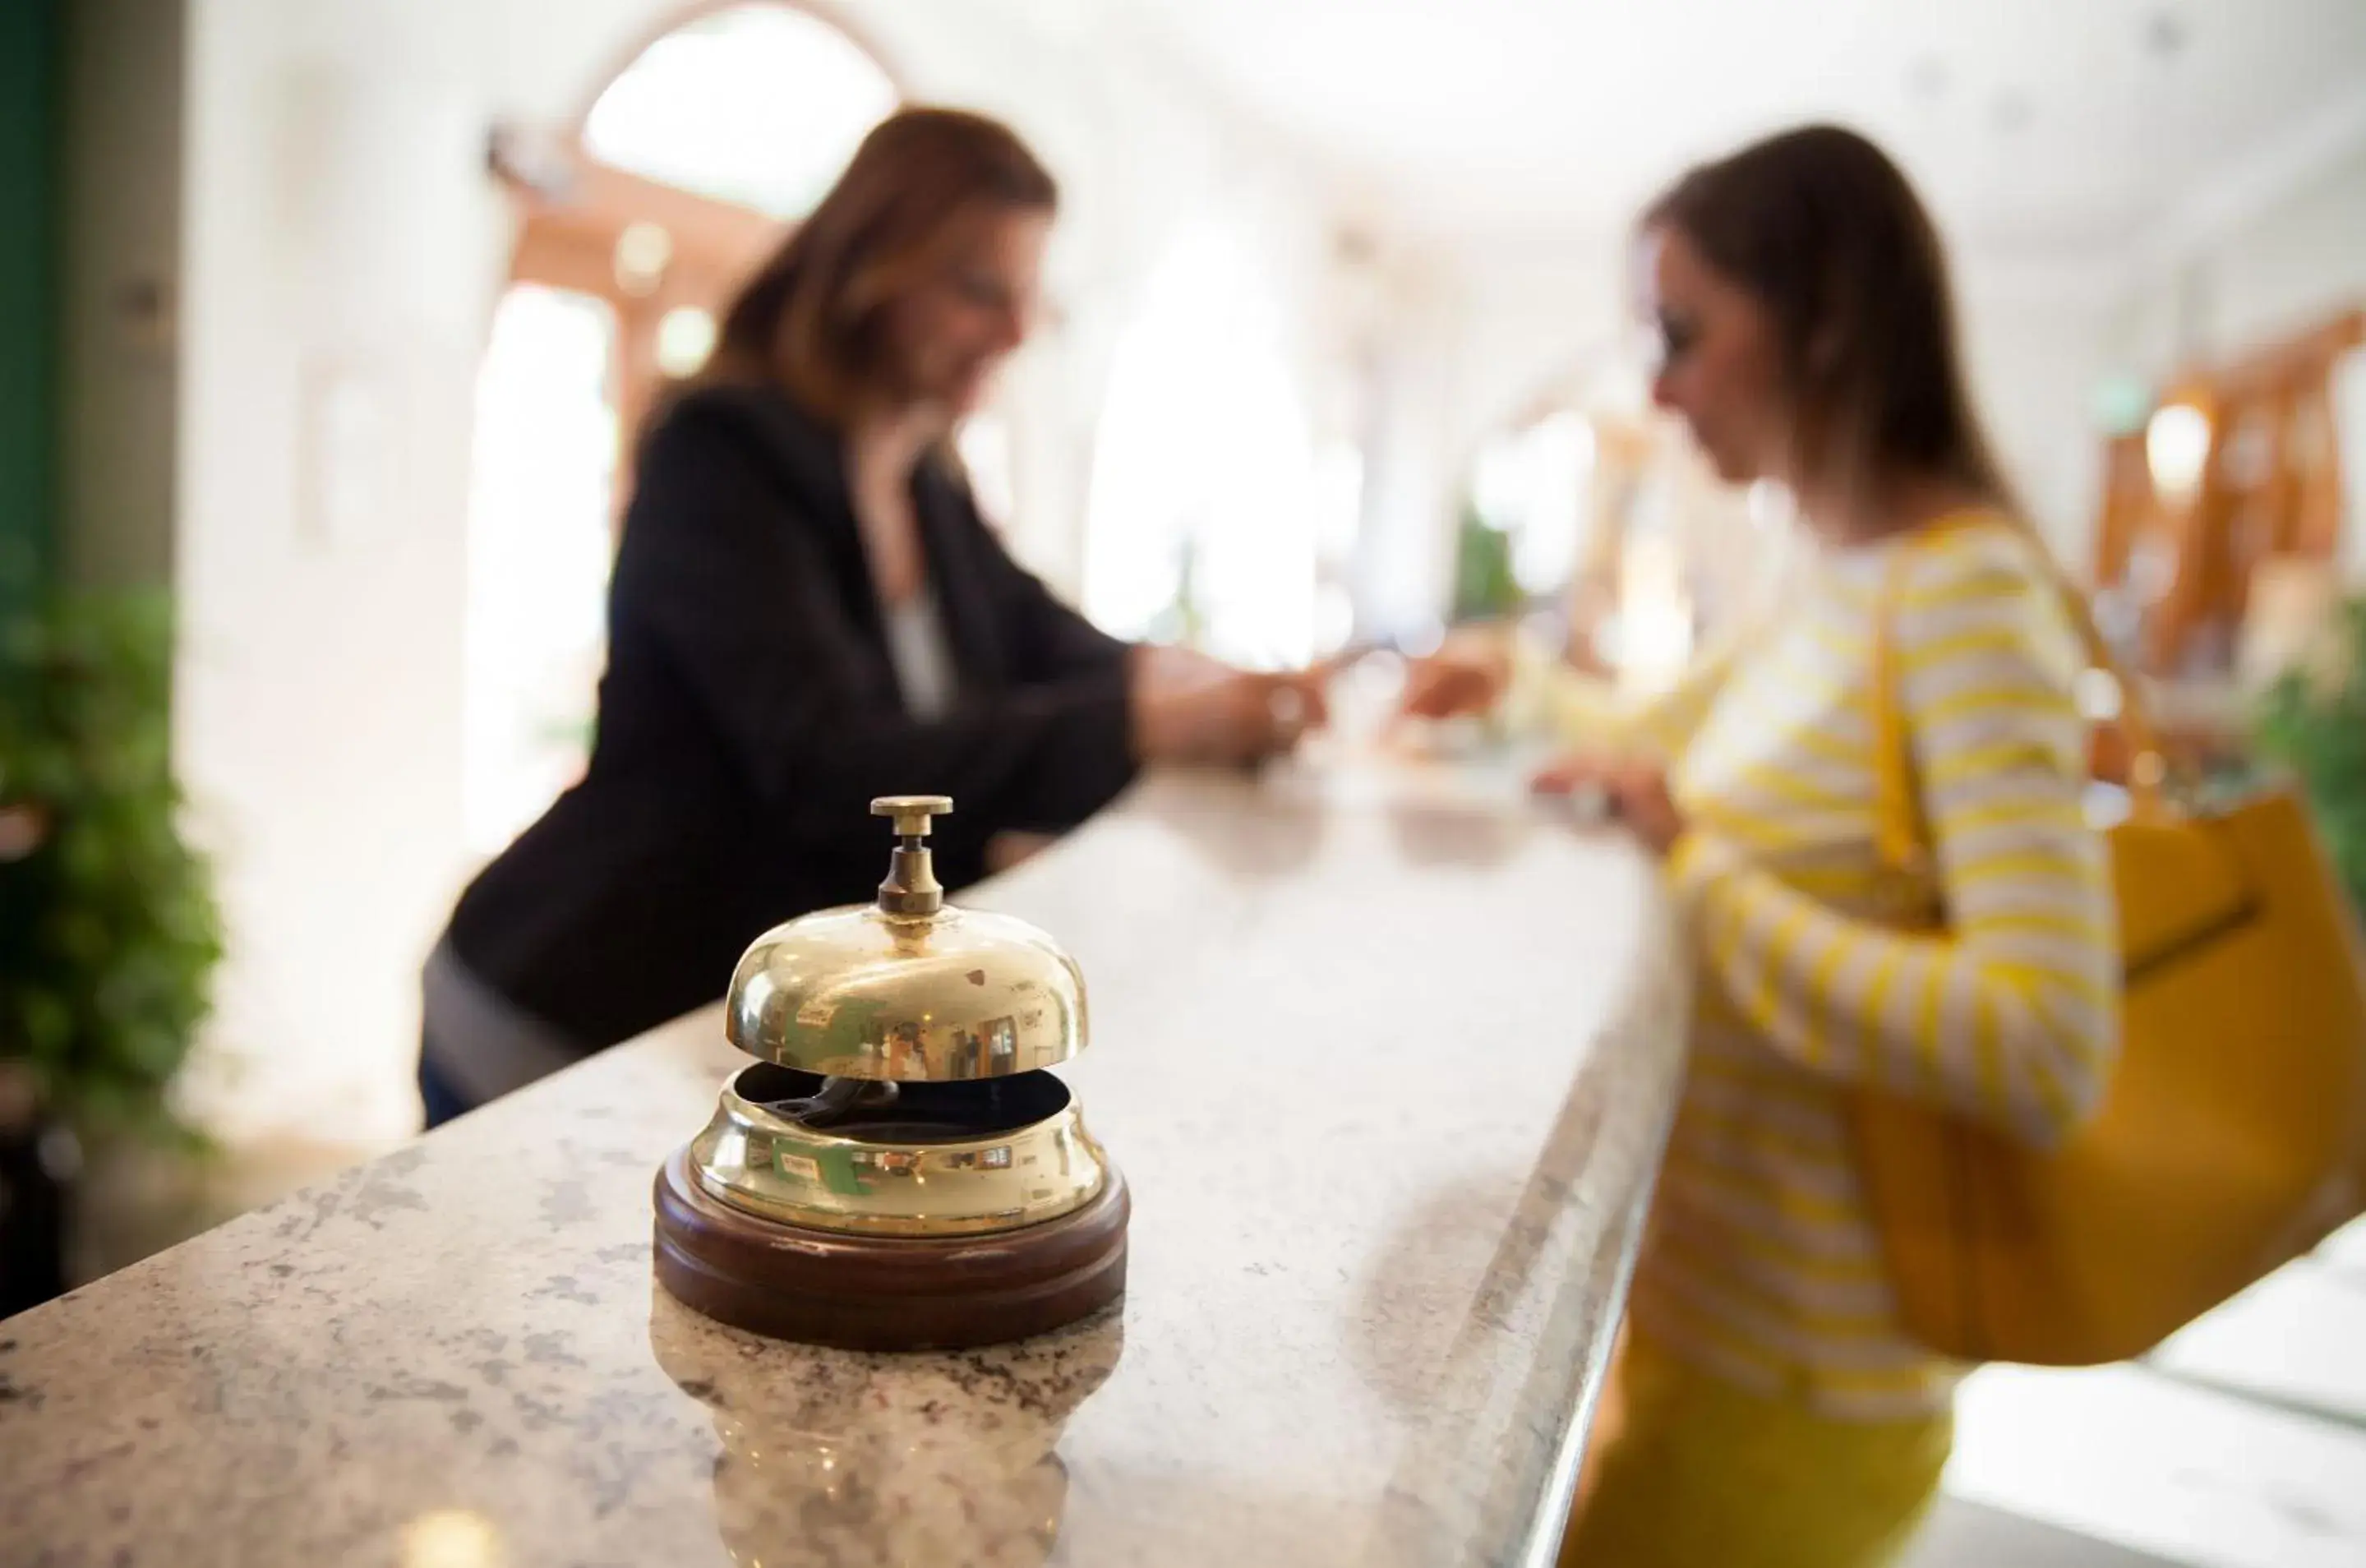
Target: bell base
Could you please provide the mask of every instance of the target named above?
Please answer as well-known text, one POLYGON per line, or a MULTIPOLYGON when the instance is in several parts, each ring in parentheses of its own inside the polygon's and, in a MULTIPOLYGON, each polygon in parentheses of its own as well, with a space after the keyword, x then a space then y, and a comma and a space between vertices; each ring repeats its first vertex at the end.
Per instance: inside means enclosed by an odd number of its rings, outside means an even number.
POLYGON ((724 1204, 698 1186, 684 1148, 672 1154, 656 1176, 654 1258, 657 1280, 674 1298, 708 1317, 753 1333, 802 1343, 860 1350, 954 1349, 1003 1342, 1048 1332, 1101 1309, 1124 1292, 1130 1195, 1113 1167, 1100 1192, 1083 1207, 1059 1218, 1006 1232, 933 1237, 841 1234, 768 1222, 724 1204))

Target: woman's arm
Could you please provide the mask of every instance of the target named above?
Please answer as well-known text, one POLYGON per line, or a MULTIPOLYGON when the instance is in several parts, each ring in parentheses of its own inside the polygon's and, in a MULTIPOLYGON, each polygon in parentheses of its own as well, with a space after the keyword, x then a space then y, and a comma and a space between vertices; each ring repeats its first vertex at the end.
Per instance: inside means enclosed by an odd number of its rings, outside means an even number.
POLYGON ((2055 586, 2034 573, 2017 539, 1987 534, 1935 552, 1910 580, 1897 619, 1901 687, 1948 923, 1944 935, 1910 936, 1843 915, 1746 862, 1737 849, 1704 832, 1686 833, 1671 861, 1674 879, 1694 910, 1707 962, 1724 997, 1775 1051, 1810 1070, 1936 1102, 2044 1145, 2059 1139, 2097 1103, 2116 1046, 2116 938, 2104 844, 2084 819, 2084 728, 2069 690, 2079 661, 2055 586))
POLYGON ((1401 705, 1401 716, 1433 720, 1492 712, 1511 730, 1545 733, 1561 742, 1594 754, 1668 756, 1679 750, 1706 716, 1730 667, 1740 635, 1699 657, 1667 691, 1639 699, 1621 692, 1612 683, 1572 668, 1551 649, 1511 626, 1470 627, 1450 635, 1437 652, 1414 661, 1401 705))
POLYGON ((1669 688, 1640 699, 1622 693, 1613 683, 1578 671, 1530 638, 1513 637, 1508 681, 1502 709, 1507 722, 1522 728, 1542 728, 1564 744, 1597 751, 1637 752, 1665 758, 1679 752, 1704 719, 1729 673, 1742 634, 1737 634, 1698 655, 1669 688))

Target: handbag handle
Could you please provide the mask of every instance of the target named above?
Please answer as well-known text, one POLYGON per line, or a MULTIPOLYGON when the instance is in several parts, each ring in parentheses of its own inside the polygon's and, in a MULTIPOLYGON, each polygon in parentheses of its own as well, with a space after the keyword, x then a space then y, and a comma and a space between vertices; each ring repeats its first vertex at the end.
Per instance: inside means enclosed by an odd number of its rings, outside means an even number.
MULTIPOLYGON (((1876 776, 1876 848, 1882 863, 1898 871, 1920 870, 1926 855, 1924 832, 1901 692, 1894 625, 1902 601, 1911 541, 1902 541, 1887 564, 1876 609, 1870 652, 1876 776)), ((2163 786, 2167 770, 2155 728, 2135 682, 2121 668, 2093 619, 2084 595, 2066 578, 2040 540, 2030 540, 2083 646, 2090 665, 2112 676, 2120 694, 2119 726, 2131 745, 2128 790, 2135 817, 2156 818, 2166 812, 2163 786)), ((2027 535, 2027 525, 1999 511, 1944 517, 1922 531, 1925 537, 1975 516, 2000 517, 2027 535)))

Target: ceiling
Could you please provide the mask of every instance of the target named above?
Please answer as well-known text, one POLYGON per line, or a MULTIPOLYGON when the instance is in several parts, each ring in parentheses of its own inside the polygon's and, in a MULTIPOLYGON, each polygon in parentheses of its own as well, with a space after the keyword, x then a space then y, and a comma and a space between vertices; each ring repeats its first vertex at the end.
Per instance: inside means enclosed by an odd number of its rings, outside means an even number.
POLYGON ((1809 118, 1836 118, 1875 134, 1908 165, 1959 242, 2047 259, 2123 254, 2180 223, 2182 215, 2297 159, 2366 142, 2366 0, 1132 0, 1132 19, 1211 90, 1301 146, 1391 225, 1444 232, 1615 228, 1682 165, 1757 131, 1809 118))

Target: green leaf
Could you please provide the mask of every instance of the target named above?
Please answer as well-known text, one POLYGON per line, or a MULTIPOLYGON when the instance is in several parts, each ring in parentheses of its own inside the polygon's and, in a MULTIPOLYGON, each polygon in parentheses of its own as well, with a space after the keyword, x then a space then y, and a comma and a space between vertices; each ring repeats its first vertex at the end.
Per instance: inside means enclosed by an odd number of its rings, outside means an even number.
POLYGON ((0 621, 0 805, 32 805, 47 816, 50 834, 24 861, 0 865, 0 1055, 31 1062, 53 1103, 76 1118, 185 1146, 195 1139, 173 1112, 167 1095, 208 1010, 211 977, 221 954, 220 925, 208 866, 178 832, 182 794, 172 773, 170 713, 173 626, 169 599, 161 593, 62 593, 0 621))
POLYGON ((2366 595, 2347 603, 2336 619, 2324 660, 2311 659, 2307 668, 2284 671, 2263 691, 2255 710, 2254 737, 2262 754, 2288 771, 2307 796, 2329 853, 2354 901, 2366 912, 2366 595))

